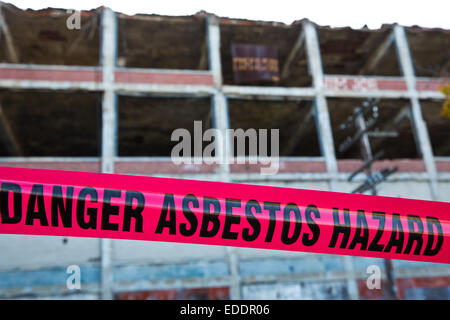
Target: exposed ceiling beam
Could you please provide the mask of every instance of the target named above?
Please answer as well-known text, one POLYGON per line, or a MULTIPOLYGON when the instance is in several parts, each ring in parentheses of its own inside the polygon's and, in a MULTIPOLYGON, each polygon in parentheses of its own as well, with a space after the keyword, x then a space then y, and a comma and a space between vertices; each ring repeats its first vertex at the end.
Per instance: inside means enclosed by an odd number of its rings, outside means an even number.
POLYGON ((284 155, 288 155, 292 154, 295 149, 295 148, 299 143, 301 139, 305 134, 310 127, 310 121, 312 121, 314 116, 314 107, 313 105, 309 107, 309 110, 299 126, 292 136, 283 147, 282 150, 282 154, 284 155))
POLYGON ((399 110, 394 118, 383 126, 381 130, 382 131, 389 131, 395 129, 395 128, 403 119, 411 116, 409 105, 406 105, 399 110))
POLYGON ((12 129, 9 121, 6 115, 3 110, 1 103, 0 104, 0 141, 5 147, 9 155, 14 156, 23 156, 23 153, 19 143, 12 129))
POLYGON ((202 70, 207 69, 208 65, 208 57, 207 42, 207 38, 205 35, 202 45, 201 50, 201 54, 199 62, 198 67, 197 69, 202 70))
POLYGON ((375 49, 366 61, 366 62, 360 70, 358 74, 363 75, 373 70, 378 64, 382 58, 386 53, 390 47, 393 42, 394 38, 393 32, 389 32, 388 36, 384 39, 380 45, 375 49))
POLYGON ((2 10, 3 3, 0 3, 0 31, 5 35, 6 47, 9 60, 10 63, 18 63, 19 61, 17 53, 15 49, 11 35, 5 19, 4 18, 2 10))
MULTIPOLYGON (((409 105, 406 105, 399 110, 395 116, 395 117, 391 118, 391 120, 384 123, 379 127, 379 131, 383 132, 387 132, 394 131, 399 128, 399 126, 403 119, 412 117, 411 116, 410 109, 409 105)), ((383 141, 386 139, 390 138, 390 136, 384 136, 376 138, 374 142, 372 142, 373 147, 371 148, 374 150, 379 150, 380 145, 382 145, 383 141)))
POLYGON ((294 59, 299 51, 302 47, 304 42, 304 33, 302 29, 295 43, 288 56, 288 57, 283 66, 280 78, 281 80, 286 79, 289 75, 290 71, 290 67, 294 59))

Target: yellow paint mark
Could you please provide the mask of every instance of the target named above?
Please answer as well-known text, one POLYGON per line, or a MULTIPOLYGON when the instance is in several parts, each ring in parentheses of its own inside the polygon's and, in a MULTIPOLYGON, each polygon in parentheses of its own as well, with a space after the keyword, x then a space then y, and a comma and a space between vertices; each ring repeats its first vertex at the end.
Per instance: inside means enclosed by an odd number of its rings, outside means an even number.
POLYGON ((446 97, 441 113, 441 115, 445 116, 450 118, 450 84, 440 90, 446 97))

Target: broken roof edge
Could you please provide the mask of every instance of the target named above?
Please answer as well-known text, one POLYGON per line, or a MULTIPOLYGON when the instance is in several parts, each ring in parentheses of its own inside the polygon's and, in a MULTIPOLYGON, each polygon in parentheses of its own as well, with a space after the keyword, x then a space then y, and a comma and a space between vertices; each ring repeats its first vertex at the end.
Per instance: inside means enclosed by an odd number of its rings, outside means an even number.
MULTIPOLYGON (((374 32, 379 31, 384 31, 393 27, 396 23, 390 23, 382 24, 381 27, 372 29, 366 25, 361 28, 355 28, 348 26, 335 27, 328 25, 320 25, 306 18, 293 21, 290 25, 283 22, 259 20, 253 20, 242 18, 221 17, 203 10, 201 10, 194 14, 182 16, 172 15, 162 15, 154 13, 150 14, 144 13, 138 13, 131 15, 115 11, 120 19, 136 19, 160 21, 165 19, 178 20, 181 22, 186 22, 192 19, 205 19, 209 16, 213 16, 217 18, 221 24, 228 24, 244 26, 249 25, 269 26, 289 28, 303 24, 305 21, 309 21, 319 29, 340 30, 345 29, 359 31, 370 31, 374 32)), ((35 10, 30 8, 22 9, 17 7, 13 4, 1 1, 0 2, 0 7, 11 9, 24 14, 40 16, 49 16, 53 15, 58 16, 68 14, 66 10, 74 10, 69 8, 53 8, 49 7, 35 10)), ((404 26, 407 30, 416 31, 440 31, 446 33, 450 33, 450 29, 446 29, 438 27, 424 27, 417 25, 410 26, 404 26)), ((88 10, 81 10, 82 16, 90 16, 103 10, 108 7, 102 6, 88 10)))
MULTIPOLYGON (((6 9, 12 11, 17 14, 22 14, 30 16, 59 16, 68 15, 68 10, 74 10, 69 8, 55 8, 49 7, 36 10, 31 8, 23 9, 18 7, 13 4, 2 1, 0 1, 0 9, 6 9)), ((106 7, 101 6, 97 8, 93 8, 89 10, 80 10, 82 16, 90 16, 96 14, 101 11, 106 7)))

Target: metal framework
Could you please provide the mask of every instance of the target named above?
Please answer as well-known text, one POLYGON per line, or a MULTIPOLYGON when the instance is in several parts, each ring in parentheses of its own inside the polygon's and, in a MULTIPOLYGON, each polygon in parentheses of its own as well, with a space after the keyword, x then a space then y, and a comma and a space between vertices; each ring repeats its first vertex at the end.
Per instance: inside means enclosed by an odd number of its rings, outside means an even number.
MULTIPOLYGON (((395 179, 415 179, 429 182, 433 200, 438 200, 437 191, 438 180, 450 180, 450 174, 438 173, 436 161, 449 162, 449 158, 434 158, 425 122, 422 117, 419 99, 445 99, 437 89, 448 79, 430 78, 416 78, 405 32, 402 26, 396 25, 381 47, 373 54, 364 68, 372 70, 391 43, 395 43, 403 76, 396 77, 324 75, 323 70, 317 32, 312 22, 306 21, 282 71, 282 78, 289 73, 289 65, 297 52, 304 47, 306 51, 309 71, 313 80, 313 87, 305 88, 268 87, 223 85, 220 51, 220 32, 219 19, 211 14, 207 19, 207 39, 206 43, 209 61, 209 71, 189 70, 139 69, 117 67, 117 15, 110 8, 103 8, 101 24, 101 60, 98 67, 8 64, 0 64, 0 88, 19 89, 83 90, 103 93, 102 114, 102 153, 100 158, 43 158, 9 157, 0 159, 0 163, 9 165, 40 164, 51 167, 57 164, 69 167, 77 163, 93 171, 127 173, 127 165, 157 162, 170 162, 169 158, 119 158, 117 152, 117 95, 138 94, 154 95, 207 96, 212 98, 213 121, 216 128, 225 131, 229 126, 227 99, 237 98, 265 100, 269 99, 314 100, 312 115, 315 119, 319 138, 322 156, 311 158, 281 158, 282 162, 302 165, 306 162, 315 169, 262 177, 257 174, 234 172, 227 160, 230 156, 226 142, 216 148, 223 164, 213 167, 212 171, 184 172, 182 177, 200 179, 204 177, 223 181, 276 180, 302 179, 328 182, 330 190, 336 190, 336 181, 347 180, 347 174, 339 173, 339 164, 336 158, 327 103, 328 97, 364 98, 368 97, 409 99, 412 123, 424 165, 423 172, 398 174, 395 179)), ((112 249, 110 240, 101 240, 101 298, 111 299, 114 289, 112 249)), ((239 259, 233 248, 226 251, 231 276, 228 280, 233 298, 241 298, 240 288, 245 278, 239 275, 239 259)), ((356 277, 350 258, 344 257, 346 272, 344 278, 348 281, 351 298, 357 298, 356 277)), ((176 175, 169 172, 166 176, 176 175)))

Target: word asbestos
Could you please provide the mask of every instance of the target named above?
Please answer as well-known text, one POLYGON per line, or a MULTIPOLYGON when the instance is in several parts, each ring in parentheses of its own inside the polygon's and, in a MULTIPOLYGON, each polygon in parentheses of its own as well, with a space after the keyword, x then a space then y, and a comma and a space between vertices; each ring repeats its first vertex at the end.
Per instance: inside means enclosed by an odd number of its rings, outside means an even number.
POLYGON ((54 235, 178 242, 339 254, 450 263, 449 254, 449 220, 442 218, 449 213, 450 204, 446 203, 315 191, 209 182, 170 179, 43 170, 0 168, 0 233, 15 234, 54 235), (84 181, 94 185, 79 185, 84 181))

